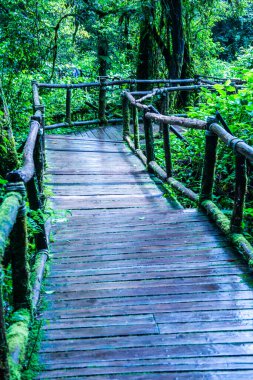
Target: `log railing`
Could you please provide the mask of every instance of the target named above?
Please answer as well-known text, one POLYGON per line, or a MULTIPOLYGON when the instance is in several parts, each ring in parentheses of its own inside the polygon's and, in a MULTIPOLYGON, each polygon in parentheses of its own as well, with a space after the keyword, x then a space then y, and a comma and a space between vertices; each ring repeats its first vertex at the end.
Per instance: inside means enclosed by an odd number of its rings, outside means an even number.
MULTIPOLYGON (((193 91, 194 92, 199 91, 202 87, 213 89, 213 86, 217 81, 210 84, 199 76, 194 77, 196 78, 188 79, 156 79, 152 80, 138 79, 123 79, 121 80, 102 77, 96 82, 89 82, 74 84, 57 84, 33 82, 33 86, 37 100, 39 100, 39 89, 62 89, 66 91, 65 121, 58 123, 44 126, 46 130, 60 128, 77 127, 93 125, 118 124, 123 122, 123 120, 117 117, 117 118, 108 119, 106 114, 107 100, 107 92, 110 88, 114 90, 116 86, 122 89, 127 86, 131 87, 132 95, 142 97, 137 101, 140 103, 147 99, 151 98, 155 95, 160 94, 167 94, 171 92, 193 91), (98 100, 98 107, 90 103, 90 107, 97 110, 97 118, 89 120, 85 120, 73 121, 71 109, 72 107, 72 93, 78 89, 99 89, 98 100), (136 91, 135 87, 139 85, 159 86, 151 91, 136 91)), ((242 81, 233 79, 231 84, 238 88, 242 85, 242 81)))
POLYGON ((37 87, 33 84, 34 114, 31 118, 29 132, 23 152, 23 164, 20 169, 10 172, 7 176, 6 195, 0 207, 0 258, 1 262, 0 303, 0 378, 4 380, 12 378, 12 371, 19 367, 19 361, 23 357, 28 339, 29 329, 38 303, 41 284, 46 261, 48 257, 48 244, 43 217, 44 198, 43 187, 43 180, 45 160, 44 143, 44 109, 40 102, 37 87), (12 274, 12 293, 14 318, 15 322, 6 330, 5 326, 3 292, 3 285, 4 279, 2 263, 7 261, 11 264, 12 274), (35 235, 36 250, 35 257, 32 264, 28 256, 27 208, 27 204, 31 210, 38 212, 38 231, 35 235), (6 248, 7 244, 10 258, 6 258, 6 248), (17 333, 22 329, 22 334, 17 333))
POLYGON ((133 88, 137 85, 151 85, 155 84, 159 86, 167 86, 183 84, 196 83, 196 79, 185 79, 181 80, 173 79, 167 79, 141 80, 133 79, 111 80, 108 78, 101 77, 98 82, 90 82, 75 84, 53 84, 33 82, 33 88, 36 89, 36 93, 39 94, 39 89, 62 89, 66 91, 66 100, 65 121, 60 123, 52 124, 45 127, 46 130, 50 130, 58 128, 77 127, 93 125, 100 125, 122 123, 123 119, 117 118, 107 119, 106 111, 107 97, 107 92, 109 88, 122 87, 129 85, 133 88), (98 116, 96 119, 77 121, 73 121, 71 115, 71 109, 72 91, 79 89, 97 89, 99 90, 98 101, 98 107, 96 107, 92 104, 90 104, 91 108, 97 108, 98 116))
MULTIPOLYGON (((111 80, 101 77, 99 82, 72 84, 51 84, 32 82, 34 114, 31 118, 29 132, 23 152, 23 166, 17 170, 10 172, 7 176, 6 195, 0 207, 0 258, 1 262, 0 299, 0 378, 6 380, 11 378, 9 362, 15 368, 23 357, 28 338, 29 330, 38 303, 40 290, 44 269, 48 256, 48 242, 45 224, 43 219, 44 203, 45 131, 57 128, 76 126, 82 126, 112 122, 123 123, 123 137, 148 168, 162 179, 207 210, 221 228, 230 238, 248 260, 253 260, 253 249, 241 233, 243 207, 247 183, 246 178, 246 168, 247 162, 253 162, 253 149, 243 141, 232 136, 228 128, 224 129, 215 120, 211 119, 206 122, 183 117, 162 115, 154 106, 145 105, 143 101, 150 99, 158 94, 163 96, 163 110, 166 106, 168 93, 182 91, 197 91, 202 87, 213 88, 214 78, 210 81, 197 77, 193 79, 176 80, 111 80), (206 148, 201 191, 198 195, 178 181, 173 176, 170 146, 170 132, 174 133, 182 140, 187 143, 185 137, 176 130, 174 126, 182 126, 186 128, 194 128, 206 131, 206 148), (212 193, 214 178, 217 142, 218 138, 232 148, 236 155, 236 170, 235 203, 231 223, 227 219, 212 201, 212 193), (99 96, 98 119, 73 122, 71 116, 71 105, 72 91, 79 88, 99 88, 99 96), (54 89, 61 88, 66 91, 66 113, 65 122, 52 125, 45 126, 45 108, 40 102, 39 91, 42 88, 54 89), (13 296, 13 308, 18 317, 14 323, 6 331, 4 313, 3 288, 4 279, 2 263, 8 261, 5 246, 9 246, 8 254, 12 268, 13 296), (123 104, 123 119, 106 120, 106 92, 108 87, 131 85, 131 92, 124 91, 122 96, 123 104), (32 264, 28 257, 27 204, 29 209, 38 213, 38 232, 35 237, 36 251, 35 259, 32 264), (153 126, 154 121, 160 123, 163 133, 166 168, 166 172, 155 161, 153 126), (140 150, 139 119, 139 111, 143 112, 143 117, 146 147, 146 155, 140 150), (139 84, 163 86, 150 91, 135 91, 135 85, 139 84), (16 344, 15 325, 23 332, 16 344), (134 142, 130 139, 130 126, 131 120, 133 124, 134 142), (138 100, 133 96, 142 96, 138 100), (12 334, 8 333, 11 328, 12 334)), ((238 87, 244 83, 234 80, 233 84, 238 87)))
MULTIPOLYGON (((229 130, 224 121, 218 113, 215 117, 210 117, 205 121, 181 117, 162 115, 158 112, 154 112, 154 106, 143 104, 142 101, 149 99, 162 91, 150 91, 150 96, 140 99, 134 97, 141 94, 139 93, 124 91, 122 95, 123 119, 123 135, 125 140, 131 148, 144 163, 149 171, 155 174, 163 181, 171 185, 172 187, 197 204, 199 208, 206 211, 249 263, 253 265, 253 247, 242 234, 243 212, 244 205, 247 188, 247 165, 253 165, 253 147, 249 146, 246 142, 232 135, 229 130), (172 162, 170 144, 170 136, 171 128, 182 127, 189 129, 203 130, 203 139, 205 139, 205 153, 202 171, 202 177, 199 195, 197 194, 173 177, 172 162), (217 152, 217 146, 219 141, 223 143, 231 149, 231 153, 235 155, 235 185, 234 205, 232 215, 230 221, 217 206, 213 201, 213 192, 217 152), (165 170, 157 164, 155 156, 153 128, 154 121, 161 125, 164 144, 165 170), (145 154, 140 148, 138 120, 138 113, 140 110, 143 115, 143 119, 145 142, 145 154), (133 121, 133 131, 131 131, 130 124, 130 115, 131 111, 134 116, 133 121), (131 132, 134 136, 134 142, 131 138, 131 132)), ((162 88, 163 93, 171 90, 169 88, 162 88)))

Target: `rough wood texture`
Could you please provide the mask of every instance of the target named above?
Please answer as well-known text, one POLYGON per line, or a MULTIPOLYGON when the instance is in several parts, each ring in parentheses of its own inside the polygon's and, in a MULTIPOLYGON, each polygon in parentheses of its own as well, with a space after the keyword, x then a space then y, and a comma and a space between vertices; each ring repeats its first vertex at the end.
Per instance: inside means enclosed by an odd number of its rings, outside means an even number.
POLYGON ((204 214, 196 210, 181 210, 176 208, 172 201, 168 202, 140 162, 119 139, 117 129, 109 128, 89 131, 78 136, 47 136, 48 181, 54 192, 52 201, 56 208, 72 210, 67 222, 65 215, 53 225, 54 241, 51 248, 54 256, 46 287, 47 308, 44 312, 44 336, 39 357, 44 369, 37 379, 115 379, 119 380, 186 379, 250 379, 253 375, 252 357, 253 315, 253 302, 250 271, 223 236, 204 214))
POLYGON ((13 171, 9 173, 8 172, 7 179, 9 182, 18 182, 22 181, 26 183, 32 178, 35 172, 35 168, 34 161, 33 157, 36 143, 40 127, 40 123, 39 122, 35 120, 31 120, 29 134, 24 148, 23 155, 23 166, 18 170, 13 171))
POLYGON ((203 121, 198 119, 194 119, 182 118, 174 116, 168 116, 160 115, 155 113, 147 112, 145 115, 146 118, 154 121, 159 122, 170 124, 176 126, 180 126, 182 127, 195 129, 204 130, 206 129, 206 122, 203 121))
POLYGON ((218 138, 215 134, 209 131, 206 131, 206 135, 205 139, 206 141, 205 150, 205 154, 202 172, 202 177, 201 190, 199 200, 200 204, 206 200, 212 200, 215 175, 216 157, 218 138))

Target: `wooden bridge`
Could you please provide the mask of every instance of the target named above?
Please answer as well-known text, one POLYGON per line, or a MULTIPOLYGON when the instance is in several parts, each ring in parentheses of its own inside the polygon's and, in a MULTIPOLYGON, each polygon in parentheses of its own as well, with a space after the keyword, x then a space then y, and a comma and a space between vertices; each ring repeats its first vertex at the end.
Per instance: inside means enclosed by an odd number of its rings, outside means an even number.
MULTIPOLYGON (((206 122, 171 116, 160 115, 155 109, 134 98, 134 93, 125 92, 123 98, 123 127, 99 127, 85 132, 67 135, 47 135, 45 140, 47 163, 45 181, 52 190, 51 202, 55 209, 70 210, 71 214, 56 221, 52 226, 53 238, 50 249, 53 255, 43 297, 45 307, 40 316, 44 321, 39 357, 42 368, 37 379, 134 379, 253 379, 253 306, 252 273, 246 261, 253 259, 252 248, 240 232, 244 197, 246 189, 245 170, 246 161, 252 162, 252 148, 232 135, 213 120, 206 122), (197 195, 171 176, 171 160, 169 146, 169 124, 208 130, 206 138, 206 160, 204 164, 201 194, 197 195), (236 195, 234 212, 230 223, 211 201, 217 140, 218 136, 236 151, 236 195), (165 171, 156 164, 153 146, 153 128, 151 119, 162 124, 166 154, 165 171), (185 210, 163 189, 162 182, 166 182, 199 203, 199 208, 185 210), (144 109, 145 154, 140 149, 137 109, 144 109), (130 126, 129 104, 133 106, 133 127, 130 126), (212 222, 206 214, 206 209, 216 222, 212 222), (132 131, 134 135, 134 142, 129 138, 132 131)), ((33 186, 28 174, 31 169, 31 157, 27 145, 24 169, 9 174, 10 190, 19 191, 16 176, 29 184, 27 189, 31 206, 36 210, 36 187, 42 188, 43 155, 36 155, 37 186, 33 186)), ((44 265, 48 255, 45 237, 45 227, 42 222, 36 243, 39 251, 31 303, 36 309, 44 265)), ((21 197, 13 192, 7 196, 5 206, 11 210, 12 225, 17 220, 15 229, 20 231, 25 226, 19 221, 25 218, 24 213, 17 219, 14 210, 20 208, 9 201, 15 198, 21 203, 21 197)), ((15 309, 30 308, 29 302, 18 289, 22 281, 20 276, 14 282, 15 309)), ((33 132, 44 122, 32 119, 29 149, 36 144, 37 134, 33 132)), ((41 112, 36 84, 34 91, 35 107, 41 112)), ((9 378, 7 365, 1 368, 5 380, 9 378)), ((17 360, 20 351, 16 348, 10 355, 17 360)), ((38 150, 42 154, 44 143, 41 138, 38 150)), ((8 348, 8 336, 3 342, 6 353, 8 348)), ((11 226, 5 229, 6 237, 11 226)), ((146 99, 151 93, 141 95, 146 99)))

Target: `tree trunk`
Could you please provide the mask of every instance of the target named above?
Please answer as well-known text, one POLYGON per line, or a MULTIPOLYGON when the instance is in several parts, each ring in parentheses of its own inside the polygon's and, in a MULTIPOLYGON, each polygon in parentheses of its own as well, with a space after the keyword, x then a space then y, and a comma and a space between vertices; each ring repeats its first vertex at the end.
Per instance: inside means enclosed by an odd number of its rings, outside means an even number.
MULTIPOLYGON (((149 79, 153 78, 154 68, 154 47, 153 28, 152 24, 154 20, 154 10, 153 1, 147 0, 142 0, 142 11, 140 25, 140 36, 138 57, 137 70, 137 79, 149 79)), ((149 89, 150 87, 149 85, 139 84, 137 89, 141 91, 149 89)))
MULTIPOLYGON (((97 49, 99 70, 99 77, 101 77, 101 83, 103 83, 107 74, 108 67, 109 53, 109 46, 107 38, 103 33, 104 32, 99 31, 98 34, 98 45, 97 49)), ((101 87, 100 85, 99 98, 99 117, 101 125, 105 124, 107 123, 106 114, 106 88, 102 85, 101 87)), ((103 21, 102 17, 101 19, 101 23, 103 21)))
POLYGON ((182 2, 182 0, 162 0, 162 5, 163 11, 166 15, 169 24, 169 28, 171 31, 170 35, 168 35, 167 40, 168 38, 167 45, 170 46, 170 38, 171 40, 171 57, 169 67, 169 74, 170 78, 181 78, 182 69, 184 60, 184 52, 185 46, 183 28, 182 2))
POLYGON ((0 165, 0 177, 4 178, 8 172, 13 170, 17 168, 19 164, 18 157, 16 149, 14 137, 13 136, 11 122, 8 107, 5 98, 1 81, 0 83, 0 108, 4 113, 4 117, 0 119, 0 158, 1 156, 0 165))

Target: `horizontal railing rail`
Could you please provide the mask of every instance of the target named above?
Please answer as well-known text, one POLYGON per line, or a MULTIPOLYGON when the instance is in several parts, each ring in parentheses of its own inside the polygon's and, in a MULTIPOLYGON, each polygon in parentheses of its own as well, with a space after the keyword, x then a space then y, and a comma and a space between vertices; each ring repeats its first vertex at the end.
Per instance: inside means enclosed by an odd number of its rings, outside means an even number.
MULTIPOLYGON (((51 130, 61 128, 77 127, 93 125, 100 125, 122 123, 124 120, 117 117, 109 118, 108 120, 107 109, 107 93, 108 89, 117 86, 121 88, 127 85, 131 87, 131 91, 129 95, 134 96, 141 96, 141 98, 136 100, 138 108, 142 108, 141 105, 145 100, 150 99, 159 94, 163 95, 172 92, 199 92, 203 87, 215 92, 214 84, 221 83, 225 83, 225 79, 214 80, 211 82, 196 74, 195 78, 185 79, 154 79, 150 80, 140 79, 112 79, 108 77, 100 77, 99 81, 70 84, 65 84, 39 83, 33 80, 34 102, 39 102, 39 89, 62 89, 66 91, 66 100, 65 121, 63 122, 46 125, 45 130, 51 130), (72 91, 79 89, 91 89, 93 88, 99 90, 98 101, 98 107, 88 101, 90 109, 97 110, 97 117, 90 120, 86 120, 72 121, 72 91), (136 91, 135 87, 141 85, 156 85, 159 87, 152 90, 142 91, 136 91)), ((231 82, 237 92, 245 82, 238 79, 232 79, 231 82)), ((143 103, 143 109, 145 109, 145 105, 143 103)))
POLYGON ((43 211, 44 207, 44 186, 43 182, 45 161, 44 142, 44 120, 43 107, 40 103, 37 87, 33 84, 34 114, 31 118, 28 136, 23 151, 23 162, 20 168, 7 174, 6 195, 0 207, 0 258, 1 262, 0 298, 0 378, 6 380, 11 378, 11 371, 9 366, 10 358, 12 358, 12 365, 19 367, 19 363, 27 343, 29 331, 38 302, 45 265, 48 258, 48 242, 43 211), (12 274, 12 287, 13 311, 18 317, 14 323, 6 330, 5 325, 3 293, 4 271, 3 262, 10 263, 12 274), (35 243, 36 249, 35 256, 32 263, 28 254, 27 205, 31 211, 35 211, 38 215, 37 227, 38 231, 35 235, 35 243), (22 336, 18 336, 7 331, 15 331, 22 327, 22 336), (9 246, 8 253, 10 253, 5 261, 6 246, 9 246))
MULTIPOLYGON (((253 247, 243 235, 242 230, 244 205, 247 188, 247 164, 253 165, 253 147, 248 144, 243 140, 232 135, 227 125, 219 114, 214 117, 209 117, 206 121, 184 117, 180 117, 160 114, 152 105, 143 104, 133 96, 134 92, 124 91, 122 95, 123 131, 123 137, 130 147, 137 155, 147 167, 149 171, 155 174, 163 181, 169 184, 175 189, 195 203, 202 209, 206 210, 223 232, 228 236, 230 240, 249 262, 253 265, 253 247), (173 177, 170 136, 171 128, 182 127, 188 129, 196 129, 205 132, 205 156, 202 169, 202 175, 200 191, 198 194, 188 188, 182 183, 173 177), (224 214, 213 201, 213 190, 215 178, 215 173, 218 141, 222 142, 228 147, 230 147, 235 156, 235 188, 234 203, 231 220, 224 214), (163 137, 163 145, 165 161, 165 170, 156 162, 154 142, 153 122, 160 124, 163 137), (138 110, 142 111, 143 117, 145 144, 145 154, 140 148, 138 116, 138 110), (131 112, 134 115, 133 120, 133 130, 134 142, 131 138, 130 119, 131 112)), ((157 95, 158 92, 151 95, 157 95)))

